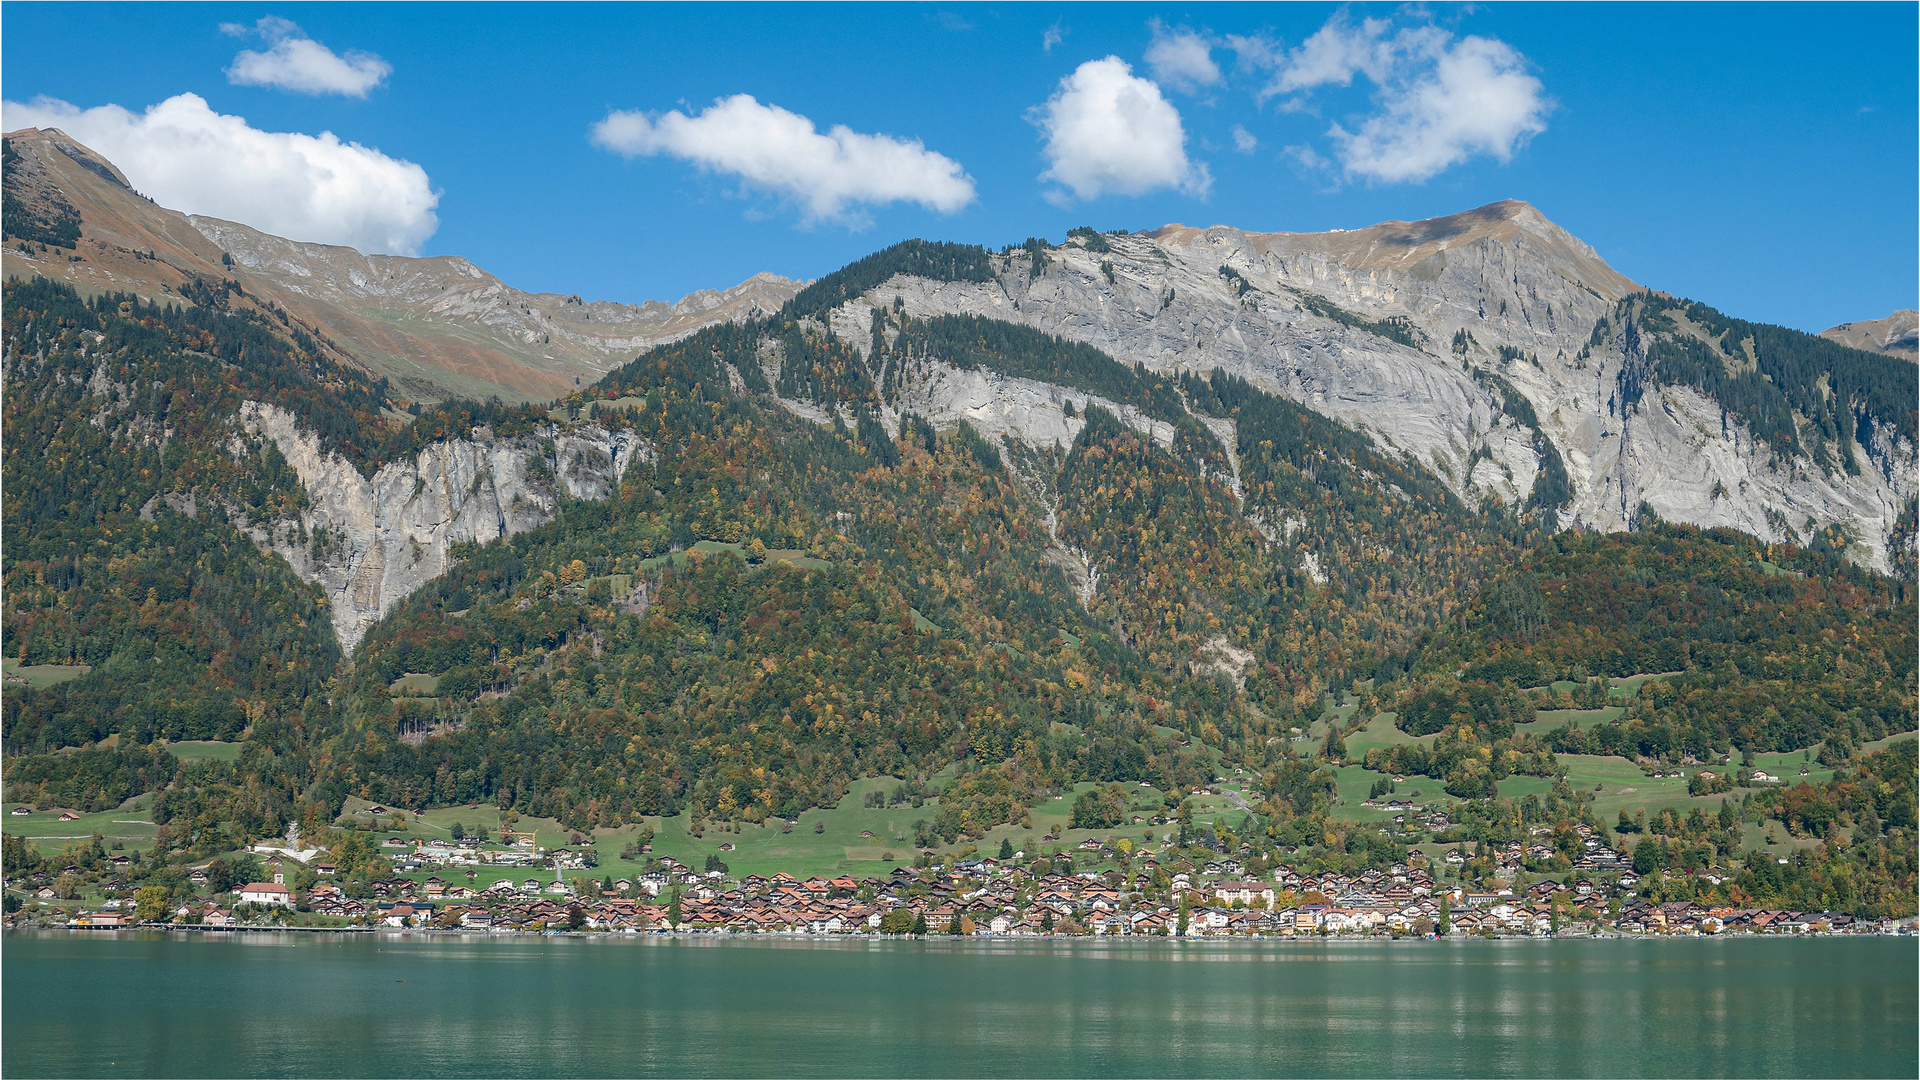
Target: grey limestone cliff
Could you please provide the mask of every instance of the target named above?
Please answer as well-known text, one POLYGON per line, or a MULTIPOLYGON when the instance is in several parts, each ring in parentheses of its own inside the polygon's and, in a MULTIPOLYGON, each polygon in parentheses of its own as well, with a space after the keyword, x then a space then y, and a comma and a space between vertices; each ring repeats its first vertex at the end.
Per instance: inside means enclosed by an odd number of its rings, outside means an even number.
POLYGON ((424 448, 413 460, 388 463, 369 480, 344 458, 329 451, 286 410, 256 402, 245 403, 240 418, 250 432, 270 439, 299 475, 311 503, 300 518, 250 530, 256 544, 285 558, 299 576, 324 588, 335 630, 344 651, 350 652, 370 625, 417 588, 447 571, 452 546, 463 541, 483 542, 527 531, 553 519, 561 495, 583 499, 605 498, 634 457, 651 458, 652 447, 626 433, 612 434, 592 424, 560 428, 518 438, 497 438, 477 427, 470 438, 438 442, 424 448))
MULTIPOLYGON (((1492 389, 1502 381, 1518 390, 1564 462, 1574 493, 1560 513, 1561 526, 1625 529, 1643 502, 1668 520, 1739 528, 1771 540, 1808 539, 1809 529, 1839 522, 1857 531, 1876 566, 1887 568, 1886 538, 1916 490, 1914 444, 1880 435, 1858 453, 1873 464, 1854 476, 1801 460, 1780 460, 1701 394, 1685 387, 1662 386, 1629 407, 1615 394, 1623 367, 1634 360, 1616 326, 1589 340, 1620 300, 1643 290, 1528 204, 1508 201, 1445 218, 1315 235, 1175 226, 1050 249, 1037 273, 1025 251, 996 257, 997 279, 980 283, 896 277, 834 314, 835 327, 865 327, 869 308, 901 302, 909 315, 964 313, 1023 323, 1163 372, 1224 370, 1357 427, 1432 469, 1472 504, 1492 495, 1510 504, 1527 499, 1542 461, 1533 434, 1492 389)), ((1039 393, 1007 379, 975 386, 950 378, 924 381, 920 410, 1001 416, 1009 433, 1048 446, 1068 432, 1052 413, 1025 405, 1039 393)))

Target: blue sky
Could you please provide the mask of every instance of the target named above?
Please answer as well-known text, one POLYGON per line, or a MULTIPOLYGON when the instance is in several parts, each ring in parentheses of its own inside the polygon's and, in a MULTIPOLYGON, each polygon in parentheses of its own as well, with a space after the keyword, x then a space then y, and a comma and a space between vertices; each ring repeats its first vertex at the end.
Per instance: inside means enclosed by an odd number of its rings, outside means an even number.
POLYGON ((1174 221, 1300 232, 1443 214, 1510 197, 1529 200, 1638 282, 1707 301, 1732 314, 1814 330, 1915 305, 1918 147, 1914 5, 1073 6, 61 5, 8 2, 0 62, 7 127, 54 118, 96 144, 163 204, 247 221, 298 238, 468 257, 519 287, 638 302, 736 282, 760 270, 812 278, 907 235, 1004 245, 1082 225, 1139 230, 1174 221))

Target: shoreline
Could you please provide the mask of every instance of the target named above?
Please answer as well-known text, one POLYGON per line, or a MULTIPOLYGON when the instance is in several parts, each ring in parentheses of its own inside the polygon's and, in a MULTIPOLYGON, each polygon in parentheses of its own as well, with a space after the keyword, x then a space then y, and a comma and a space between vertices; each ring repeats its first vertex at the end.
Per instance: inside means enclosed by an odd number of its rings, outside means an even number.
POLYGON ((666 930, 637 932, 575 931, 515 931, 372 927, 280 927, 153 924, 115 927, 5 927, 0 934, 101 936, 144 933, 265 934, 283 933, 377 936, 385 940, 539 940, 552 938, 619 941, 801 941, 859 943, 900 943, 1113 943, 1223 945, 1406 943, 1476 942, 1802 940, 1916 939, 1920 933, 1912 929, 1865 932, 1726 932, 1711 934, 1660 933, 1500 934, 1458 933, 1445 936, 1348 934, 1158 936, 1149 934, 1083 934, 1061 935, 975 933, 963 935, 935 933, 920 936, 871 933, 818 933, 795 931, 666 930))

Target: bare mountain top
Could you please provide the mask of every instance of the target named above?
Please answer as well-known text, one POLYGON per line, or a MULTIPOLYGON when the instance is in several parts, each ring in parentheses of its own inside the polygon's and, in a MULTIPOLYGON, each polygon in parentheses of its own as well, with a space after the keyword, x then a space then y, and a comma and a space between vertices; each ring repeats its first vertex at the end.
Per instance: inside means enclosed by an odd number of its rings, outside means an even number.
POLYGON ((195 277, 236 279, 248 292, 277 304, 375 374, 388 376, 403 397, 432 400, 456 397, 543 400, 556 397, 655 346, 712 323, 772 312, 802 285, 764 272, 730 289, 697 291, 674 303, 623 304, 514 289, 462 257, 365 256, 350 248, 285 240, 242 224, 170 211, 139 195, 108 161, 56 129, 24 129, 7 135, 18 159, 9 165, 9 187, 35 196, 50 209, 61 200, 79 213, 81 238, 75 248, 5 249, 5 276, 46 275, 90 292, 120 290, 177 301, 179 287, 195 277))
POLYGON ((1824 331, 1820 336, 1847 346, 1913 361, 1920 361, 1920 313, 1912 309, 1901 309, 1884 318, 1845 323, 1824 331))
POLYGON ((1613 301, 1642 288, 1608 265, 1595 250, 1543 216, 1534 206, 1520 200, 1506 200, 1467 211, 1414 222, 1389 221, 1358 229, 1313 233, 1249 233, 1223 226, 1200 229, 1172 223, 1145 234, 1162 243, 1184 246, 1205 235, 1220 232, 1235 233, 1260 254, 1283 258, 1320 256, 1353 269, 1407 271, 1422 278, 1422 263, 1434 277, 1446 263, 1446 253, 1462 251, 1483 243, 1507 245, 1526 233, 1542 257, 1552 262, 1561 274, 1613 301))

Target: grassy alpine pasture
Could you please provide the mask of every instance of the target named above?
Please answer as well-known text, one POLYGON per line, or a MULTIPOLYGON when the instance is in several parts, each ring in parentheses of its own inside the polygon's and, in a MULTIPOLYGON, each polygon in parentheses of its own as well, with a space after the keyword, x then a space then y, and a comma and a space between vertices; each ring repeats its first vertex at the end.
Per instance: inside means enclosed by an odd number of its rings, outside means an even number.
MULTIPOLYGON (((1334 767, 1337 791, 1337 802, 1329 811, 1329 816, 1338 820, 1387 822, 1397 812, 1361 805, 1367 800, 1370 787, 1386 775, 1356 764, 1334 767)), ((1423 776, 1410 776, 1395 786, 1396 790, 1388 797, 1408 801, 1422 809, 1441 809, 1454 800, 1445 793, 1443 781, 1423 776)))
POLYGON ((24 665, 16 658, 0 659, 0 676, 8 686, 23 685, 33 688, 41 688, 76 679, 92 671, 91 665, 68 665, 52 664, 24 665))
MULTIPOLYGON (((721 552, 731 552, 746 558, 745 546, 741 543, 709 540, 701 540, 694 543, 689 550, 651 557, 640 561, 641 568, 652 569, 669 563, 677 567, 685 564, 690 552, 709 554, 721 552)), ((785 562, 801 569, 820 569, 830 567, 832 562, 809 556, 804 550, 768 548, 766 555, 766 562, 785 562)))
POLYGON ((1537 719, 1533 723, 1516 725, 1516 730, 1536 736, 1543 736, 1552 730, 1571 724, 1584 728, 1610 722, 1623 716, 1626 711, 1624 707, 1612 706, 1596 709, 1540 710, 1536 712, 1537 719))
POLYGON ((1356 759, 1363 758, 1369 749, 1399 745, 1414 745, 1431 746, 1437 738, 1437 733, 1423 736, 1413 736, 1401 730, 1396 724, 1397 714, 1390 712, 1381 712, 1365 725, 1345 735, 1344 740, 1349 756, 1356 759))
POLYGON ((229 762, 238 760, 243 745, 238 742, 206 741, 184 741, 165 743, 165 749, 175 757, 184 762, 211 760, 229 762))
POLYGON ((440 678, 433 675, 418 673, 408 673, 392 683, 388 689, 391 694, 409 696, 432 696, 436 693, 440 678))

